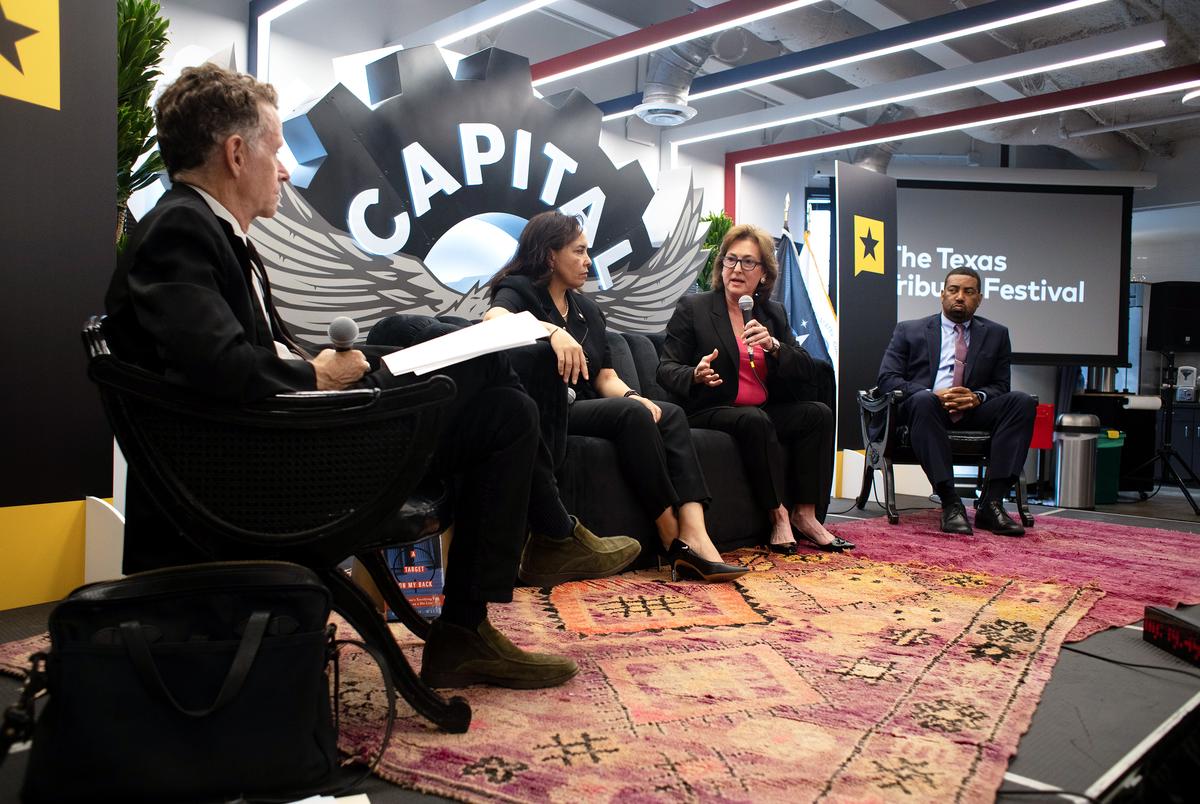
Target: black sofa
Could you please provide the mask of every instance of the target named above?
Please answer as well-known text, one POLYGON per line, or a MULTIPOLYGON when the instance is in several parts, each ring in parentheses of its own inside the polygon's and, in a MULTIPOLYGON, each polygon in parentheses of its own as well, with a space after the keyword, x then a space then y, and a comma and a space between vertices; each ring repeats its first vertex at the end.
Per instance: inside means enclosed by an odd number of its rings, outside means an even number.
MULTIPOLYGON (((652 564, 660 542, 652 520, 642 508, 620 470, 613 442, 587 436, 568 436, 565 457, 557 474, 564 505, 599 535, 625 534, 637 538, 644 546, 641 564, 652 564)), ((770 523, 766 512, 756 507, 737 447, 730 435, 720 431, 694 428, 691 435, 713 499, 706 515, 707 526, 716 546, 723 551, 765 542, 770 523)), ((659 357, 665 336, 607 332, 615 370, 626 383, 650 399, 679 402, 656 382, 659 357)), ((829 366, 812 389, 812 400, 833 404, 834 394, 833 371, 829 366)), ((827 500, 817 510, 823 520, 827 500)))
MULTIPOLYGON (((545 434, 557 464, 560 493, 565 507, 599 535, 629 534, 644 545, 638 566, 653 565, 660 543, 652 518, 642 507, 620 469, 614 444, 606 439, 584 436, 569 436, 564 443, 554 437, 551 427, 545 434)), ((768 513, 756 507, 740 456, 732 437, 722 431, 692 429, 693 442, 712 497, 705 521, 716 546, 723 551, 765 542, 769 529, 768 513)), ((655 381, 665 335, 606 332, 616 372, 626 383, 650 399, 678 402, 655 381)), ((419 332, 435 320, 420 316, 393 315, 372 327, 367 343, 399 345, 410 344, 419 332)), ((552 358, 552 350, 543 342, 509 352, 517 371, 530 386, 530 375, 544 376, 552 358)), ((832 405, 835 397, 832 367, 826 366, 812 389, 811 399, 832 405)), ((556 389, 564 388, 557 380, 554 385, 528 389, 544 409, 561 403, 556 389)), ((442 317, 441 322, 458 325, 470 323, 460 319, 442 317)), ((818 505, 818 514, 823 520, 828 499, 818 505)), ((552 423, 553 414, 543 418, 552 423)))

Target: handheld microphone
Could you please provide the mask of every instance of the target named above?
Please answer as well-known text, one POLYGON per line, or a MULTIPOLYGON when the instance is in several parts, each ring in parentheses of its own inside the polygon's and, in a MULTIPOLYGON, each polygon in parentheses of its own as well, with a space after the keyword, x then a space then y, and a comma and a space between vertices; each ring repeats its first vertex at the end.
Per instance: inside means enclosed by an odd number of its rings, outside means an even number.
POLYGON ((335 350, 340 352, 350 350, 359 334, 359 327, 353 319, 343 316, 338 316, 330 324, 328 330, 329 341, 335 350))
POLYGON ((577 395, 575 389, 572 387, 568 386, 566 390, 566 395, 568 407, 574 404, 576 400, 577 395))
MULTIPOLYGON (((744 326, 751 320, 754 301, 750 295, 742 295, 738 300, 738 305, 742 312, 744 326)), ((747 344, 747 350, 751 368, 755 368, 753 347, 747 344)))

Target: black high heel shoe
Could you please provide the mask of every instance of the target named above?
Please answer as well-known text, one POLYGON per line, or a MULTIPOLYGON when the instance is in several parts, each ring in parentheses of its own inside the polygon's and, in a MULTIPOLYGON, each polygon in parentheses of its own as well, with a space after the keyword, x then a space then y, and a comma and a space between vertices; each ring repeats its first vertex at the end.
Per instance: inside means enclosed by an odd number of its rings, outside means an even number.
MULTIPOLYGON (((709 561, 697 555, 687 544, 676 538, 665 552, 665 557, 671 569, 672 582, 679 580, 679 572, 681 568, 694 577, 705 582, 725 582, 735 580, 748 572, 748 568, 719 562, 709 561)), ((662 568, 663 553, 659 552, 658 569, 662 568)))
POLYGON ((794 541, 785 543, 768 543, 768 548, 770 552, 786 556, 797 555, 797 543, 794 541))
POLYGON ((855 549, 856 545, 835 535, 832 542, 828 544, 822 544, 818 542, 812 537, 805 533, 799 530, 795 525, 791 526, 794 538, 798 541, 802 539, 824 552, 835 552, 839 553, 849 550, 855 549))

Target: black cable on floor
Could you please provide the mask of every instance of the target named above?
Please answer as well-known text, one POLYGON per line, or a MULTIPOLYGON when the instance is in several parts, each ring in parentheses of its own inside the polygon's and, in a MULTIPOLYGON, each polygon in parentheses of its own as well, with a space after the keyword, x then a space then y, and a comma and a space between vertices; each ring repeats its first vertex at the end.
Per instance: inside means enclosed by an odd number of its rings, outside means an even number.
POLYGON ((1103 656, 1066 645, 1064 645, 1063 650, 1073 652, 1113 664, 1125 667, 1165 671, 1178 673, 1195 678, 1200 679, 1200 673, 1182 668, 1176 668, 1128 662, 1103 656))
POLYGON ((1151 499, 1158 494, 1162 487, 1162 481, 1160 480, 1151 493, 1149 493, 1144 499, 1139 495, 1138 499, 1121 499, 1118 494, 1117 504, 1135 504, 1147 501, 1151 499))
POLYGON ((1008 790, 999 790, 996 795, 998 799, 1005 796, 1034 796, 1032 795, 1073 797, 1088 802, 1098 802, 1098 799, 1081 792, 1062 790, 1022 790, 1018 791, 1008 790))

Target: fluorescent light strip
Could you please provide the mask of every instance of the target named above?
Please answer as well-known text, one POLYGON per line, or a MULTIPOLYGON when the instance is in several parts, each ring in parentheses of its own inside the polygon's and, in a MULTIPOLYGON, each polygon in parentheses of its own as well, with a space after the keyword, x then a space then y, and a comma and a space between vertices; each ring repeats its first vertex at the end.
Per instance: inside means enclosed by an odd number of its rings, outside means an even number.
POLYGON ((278 5, 259 15, 257 25, 257 40, 256 71, 258 80, 265 82, 269 81, 270 51, 270 42, 272 22, 304 5, 309 0, 286 0, 278 5))
MULTIPOLYGON (((550 75, 540 77, 532 81, 534 87, 612 64, 687 41, 743 25, 813 4, 821 0, 793 0, 772 7, 706 27, 633 48, 598 60, 566 69, 550 75)), ((1102 2, 1105 0, 1087 0, 1091 2, 1102 2)))
POLYGON ((953 31, 864 53, 833 60, 820 64, 800 68, 694 94, 690 94, 688 100, 697 100, 809 73, 872 59, 977 33, 987 32, 995 29, 1081 8, 1107 1, 1103 0, 1070 0, 1063 4, 953 31))
POLYGON ((523 4, 469 26, 461 30, 435 40, 436 45, 443 48, 452 43, 502 24, 553 3, 556 0, 532 0, 523 4))
POLYGON ((739 127, 671 142, 676 147, 771 128, 784 126, 808 120, 834 116, 873 107, 913 100, 919 98, 970 88, 982 84, 999 82, 1033 74, 1066 68, 1164 47, 1166 43, 1162 38, 1100 53, 1062 61, 965 81, 865 102, 832 107, 773 121, 739 127))
MULTIPOLYGON (((714 73, 698 79, 693 85, 717 85, 707 90, 702 87, 689 94, 689 100, 696 100, 756 86, 788 77, 815 72, 921 47, 946 40, 1009 25, 1027 20, 1073 10, 1108 0, 1070 0, 1068 1, 969 25, 960 28, 830 60, 816 64, 800 66, 730 84, 721 84, 723 73, 714 73)), ((955 18, 963 14, 969 19, 988 15, 992 10, 988 4, 879 31, 859 38, 867 39, 890 35, 903 35, 903 28, 912 28, 919 31, 942 24, 952 24, 955 18)), ((601 108, 616 106, 622 110, 605 114, 602 119, 606 121, 623 118, 635 113, 635 108, 640 101, 640 95, 635 94, 600 103, 601 108)), ((817 47, 811 50, 843 50, 854 45, 857 40, 852 39, 817 47)), ((771 69, 768 62, 737 67, 725 72, 752 71, 757 66, 761 69, 771 69)), ((804 59, 798 52, 768 60, 790 63, 804 59)), ((998 0, 994 5, 1029 5, 998 0)), ((997 8, 994 13, 1003 13, 1004 8, 997 8)))
POLYGON ((841 143, 837 145, 796 152, 737 163, 738 170, 744 167, 866 146, 896 140, 914 139, 934 134, 992 125, 1032 117, 1055 114, 1081 108, 1129 100, 1193 88, 1200 87, 1200 78, 1160 87, 1025 112, 978 120, 966 123, 936 127, 929 129, 841 143))
POLYGON ((1182 103, 1187 104, 1192 101, 1200 98, 1200 90, 1190 92, 1184 95, 1181 100, 1182 103))

